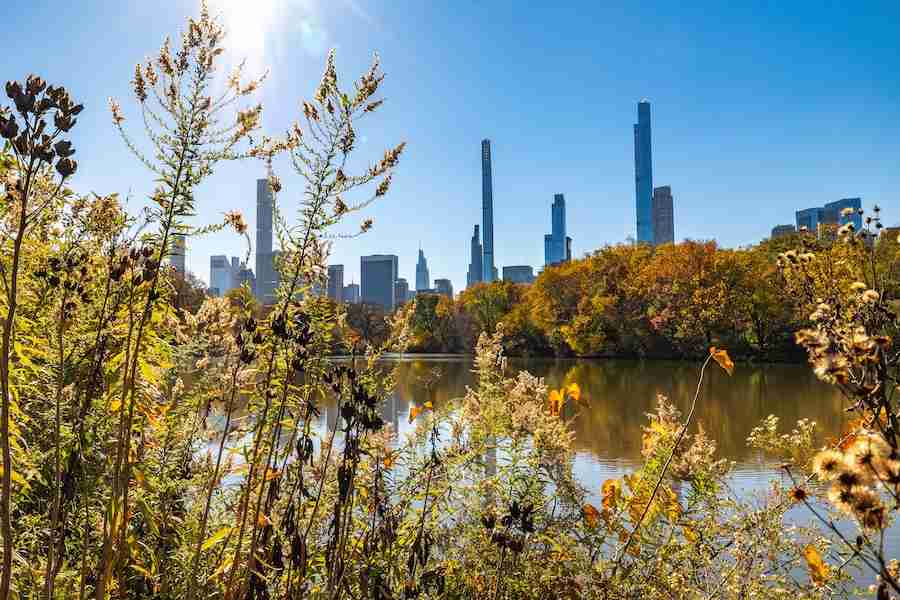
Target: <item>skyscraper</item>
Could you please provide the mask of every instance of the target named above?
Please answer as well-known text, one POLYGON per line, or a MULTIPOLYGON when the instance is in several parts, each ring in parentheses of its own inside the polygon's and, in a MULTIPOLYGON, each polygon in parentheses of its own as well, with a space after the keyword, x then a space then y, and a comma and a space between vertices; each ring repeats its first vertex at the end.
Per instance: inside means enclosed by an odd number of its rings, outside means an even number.
POLYGON ((328 265, 328 272, 327 295, 332 301, 340 303, 342 300, 344 267, 342 264, 328 265))
POLYGON ((794 225, 786 224, 781 225, 777 225, 771 229, 771 239, 775 239, 789 236, 796 233, 796 229, 794 225))
POLYGON ((174 233, 172 237, 172 248, 170 256, 170 263, 181 276, 186 276, 186 266, 185 262, 186 258, 186 236, 182 233, 174 233))
POLYGON ((442 294, 452 299, 453 297, 453 291, 452 282, 448 279, 435 279, 435 290, 438 294, 442 294))
POLYGON ((274 304, 275 289, 278 285, 278 275, 275 269, 275 256, 273 252, 273 228, 274 198, 267 178, 257 179, 257 218, 256 241, 256 261, 257 299, 263 304, 274 304))
POLYGON ((636 217, 637 239, 639 243, 654 243, 653 232, 652 203, 652 163, 651 140, 651 123, 650 102, 645 99, 638 102, 638 123, 633 125, 634 137, 635 181, 636 191, 636 217))
POLYGON ((360 285, 355 283, 351 283, 346 286, 343 289, 342 297, 344 302, 351 304, 355 304, 359 303, 360 299, 360 285))
POLYGON ((408 281, 404 278, 399 278, 395 281, 394 288, 394 301, 396 307, 406 303, 409 294, 409 286, 408 281))
POLYGON ((555 194, 553 203, 551 209, 551 219, 552 233, 545 236, 544 240, 545 256, 545 265, 551 265, 563 262, 567 260, 567 247, 565 202, 563 194, 555 194))
POLYGON ((479 231, 479 225, 474 225, 474 232, 471 241, 471 254, 469 266, 467 274, 467 288, 482 281, 482 246, 480 242, 479 231))
POLYGON ((416 268, 416 282, 415 287, 416 291, 428 289, 431 287, 431 282, 426 258, 425 258, 423 250, 420 248, 418 252, 418 258, 416 268))
POLYGON ((535 277, 532 266, 528 265, 516 265, 514 266, 505 266, 502 268, 503 280, 514 283, 527 284, 534 283, 535 277))
POLYGON ((210 292, 216 296, 222 296, 228 292, 234 286, 231 266, 227 256, 223 255, 210 256, 210 292))
POLYGON ((827 203, 823 206, 828 221, 839 225, 843 225, 849 222, 853 222, 856 232, 862 228, 862 215, 858 214, 861 207, 861 198, 857 197, 855 198, 845 198, 831 203, 827 203), (850 215, 844 216, 842 213, 845 209, 852 209, 853 211, 850 215))
POLYGON ((398 257, 394 255, 370 255, 361 257, 361 300, 365 303, 382 305, 389 312, 395 308, 394 295, 395 283, 398 277, 398 257))
POLYGON ((484 139, 482 143, 482 184, 483 216, 483 242, 482 281, 489 282, 495 280, 497 275, 494 263, 493 197, 492 192, 492 169, 490 140, 484 139))
POLYGON ((673 199, 670 186, 661 186, 653 190, 651 209, 653 228, 653 244, 657 245, 674 242, 674 210, 673 199))

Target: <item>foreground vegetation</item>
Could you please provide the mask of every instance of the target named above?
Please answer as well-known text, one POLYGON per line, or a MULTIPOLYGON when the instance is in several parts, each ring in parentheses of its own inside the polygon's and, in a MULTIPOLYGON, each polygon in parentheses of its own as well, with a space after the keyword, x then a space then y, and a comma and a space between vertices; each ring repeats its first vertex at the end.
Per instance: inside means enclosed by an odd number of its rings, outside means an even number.
MULTIPOLYGON (((587 399, 576 384, 554 391, 529 373, 509 373, 502 345, 517 331, 492 322, 476 341, 477 385, 455 403, 414 406, 415 433, 401 440, 380 419, 379 404, 392 393, 392 376, 376 364, 381 350, 354 336, 341 309, 307 292, 323 284, 330 232, 387 192, 404 145, 397 145, 361 173, 347 169, 359 127, 378 109, 382 76, 377 63, 348 89, 339 83, 332 55, 299 124, 281 138, 254 135, 262 108, 247 103, 259 84, 236 73, 217 90, 216 68, 224 33, 204 9, 173 48, 167 40, 155 59, 136 67, 132 82, 147 136, 140 142, 126 134, 125 112, 113 101, 113 122, 158 183, 145 213, 129 217, 115 195, 82 197, 65 186, 73 172, 78 106, 65 91, 34 76, 5 86, 12 105, 0 114, 0 133, 8 142, 2 157, 3 334, 0 352, 2 472, 0 600, 11 598, 813 598, 846 597, 856 568, 878 573, 877 598, 900 593, 897 564, 884 555, 884 533, 896 511, 899 477, 896 316, 873 247, 848 230, 833 249, 806 247, 782 253, 776 260, 787 293, 810 324, 796 335, 818 375, 852 397, 859 419, 845 436, 820 453, 810 422, 783 436, 771 418, 750 437, 752 445, 779 455, 797 484, 752 501, 735 496, 728 485, 729 465, 703 430, 661 398, 643 433, 644 465, 596 490, 586 489, 573 475, 571 416, 587 399), (226 299, 187 299, 182 281, 166 263, 176 234, 198 235, 227 226, 246 236, 246 225, 238 213, 205 228, 191 227, 194 188, 225 160, 259 159, 270 169, 273 156, 288 153, 297 173, 284 183, 270 171, 279 206, 281 287, 275 307, 261 315, 242 293, 226 299), (786 527, 785 514, 805 506, 820 518, 812 527, 786 527), (319 416, 331 404, 342 417, 320 431, 319 416), (326 358, 337 343, 356 358, 340 364, 326 358), (834 526, 837 519, 851 519, 859 531, 849 538, 834 526)), ((669 313, 660 328, 688 332, 698 345, 714 339, 696 315, 669 313)), ((707 368, 735 368, 726 350, 705 350, 695 403, 707 368)), ((405 347, 418 333, 401 320, 382 347, 405 347)), ((617 280, 589 272, 581 281, 610 286, 617 280)), ((730 314, 710 299, 718 323, 727 323, 730 314)), ((589 260, 560 269, 585 269, 589 260)))

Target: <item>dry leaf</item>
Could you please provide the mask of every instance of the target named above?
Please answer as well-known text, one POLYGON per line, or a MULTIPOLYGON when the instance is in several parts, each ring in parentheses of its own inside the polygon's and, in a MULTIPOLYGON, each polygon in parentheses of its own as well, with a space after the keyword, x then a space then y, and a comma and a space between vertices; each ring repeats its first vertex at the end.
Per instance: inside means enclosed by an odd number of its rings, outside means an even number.
POLYGON ((732 360, 725 349, 719 349, 715 347, 710 347, 710 353, 713 359, 730 375, 733 375, 734 369, 734 364, 732 360))
POLYGON ((621 495, 622 488, 620 480, 614 479, 607 479, 602 485, 602 504, 604 509, 615 510, 621 495))
POLYGON ((211 536, 202 544, 201 549, 203 551, 207 550, 229 535, 232 529, 231 527, 223 527, 211 536))
POLYGON ((597 527, 599 521, 600 515, 599 511, 592 505, 588 503, 582 507, 582 514, 586 523, 589 528, 593 529, 597 527))

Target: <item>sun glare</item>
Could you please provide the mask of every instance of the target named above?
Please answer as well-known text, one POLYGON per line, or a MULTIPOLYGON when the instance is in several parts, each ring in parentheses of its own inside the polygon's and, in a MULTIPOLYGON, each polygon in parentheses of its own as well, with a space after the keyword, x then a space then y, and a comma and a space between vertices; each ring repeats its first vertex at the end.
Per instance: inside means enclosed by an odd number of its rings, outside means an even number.
POLYGON ((246 58, 250 65, 261 63, 265 57, 267 36, 276 25, 278 0, 214 0, 210 6, 212 11, 220 14, 225 24, 227 36, 227 45, 236 56, 246 58))

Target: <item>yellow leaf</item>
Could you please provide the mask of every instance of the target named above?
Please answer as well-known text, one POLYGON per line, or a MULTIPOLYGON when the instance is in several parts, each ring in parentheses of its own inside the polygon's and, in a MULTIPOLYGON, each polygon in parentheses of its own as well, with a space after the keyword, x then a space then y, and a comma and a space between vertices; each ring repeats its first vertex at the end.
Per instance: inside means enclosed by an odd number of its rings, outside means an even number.
POLYGON ((816 548, 812 545, 808 545, 803 549, 803 554, 807 564, 811 579, 816 585, 821 585, 829 578, 829 566, 824 562, 816 548))
POLYGON ((264 527, 272 523, 271 522, 271 521, 266 514, 262 513, 260 513, 258 517, 257 522, 260 527, 264 527))
POLYGON ((577 383, 572 382, 568 385, 566 389, 567 395, 575 402, 580 401, 581 396, 581 392, 580 388, 577 383))
POLYGON ((725 349, 718 349, 715 347, 710 347, 710 353, 713 359, 730 375, 733 375, 734 369, 734 364, 732 360, 725 349))
POLYGON ((427 409, 433 409, 433 405, 431 401, 427 401, 426 403, 425 401, 424 408, 427 409))
POLYGON ((685 538, 692 543, 696 543, 699 539, 699 535, 697 533, 693 528, 687 526, 683 526, 683 531, 685 538))
POLYGON ((600 515, 599 511, 592 505, 588 503, 582 507, 582 514, 585 521, 588 527, 592 529, 597 527, 599 521, 600 515))
POLYGON ((621 495, 621 482, 616 479, 607 479, 602 485, 602 504, 605 510, 615 510, 621 495))
POLYGON ((121 406, 121 400, 117 398, 113 400, 110 404, 110 411, 114 413, 118 412, 121 406))
POLYGON ((229 535, 232 529, 231 527, 224 527, 220 529, 210 537, 202 544, 201 549, 203 551, 207 550, 222 540, 229 535))

